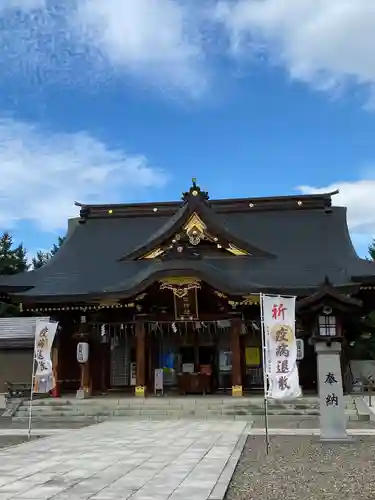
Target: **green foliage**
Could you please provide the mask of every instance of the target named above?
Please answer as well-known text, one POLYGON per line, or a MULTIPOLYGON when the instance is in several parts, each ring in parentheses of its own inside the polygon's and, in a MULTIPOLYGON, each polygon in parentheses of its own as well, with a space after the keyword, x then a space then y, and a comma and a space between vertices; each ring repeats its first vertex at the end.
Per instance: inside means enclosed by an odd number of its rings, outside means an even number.
POLYGON ((354 341, 349 344, 351 346, 350 351, 350 358, 360 360, 375 360, 375 311, 372 311, 362 322, 362 327, 361 329, 362 333, 354 341))
POLYGON ((5 231, 0 237, 0 275, 11 275, 27 271, 29 267, 27 260, 27 252, 22 243, 15 247, 14 246, 12 237, 5 231))
POLYGON ((63 243, 65 239, 65 237, 58 237, 58 239, 57 244, 54 244, 50 251, 38 251, 35 257, 33 257, 32 262, 33 269, 37 269, 43 267, 58 251, 63 243))
POLYGON ((60 237, 59 235, 57 244, 54 244, 50 252, 51 256, 54 256, 60 248, 64 242, 65 241, 65 237, 60 237))
POLYGON ((375 238, 374 238, 372 243, 370 244, 368 248, 369 256, 371 260, 375 261, 375 238))
MULTIPOLYGON (((17 246, 14 246, 12 237, 5 231, 0 237, 0 275, 12 275, 27 271, 29 267, 27 260, 27 252, 22 243, 17 246)), ((18 305, 0 302, 0 317, 11 317, 18 316, 20 313, 18 305)))
POLYGON ((19 317, 21 314, 19 306, 15 304, 0 302, 0 318, 2 318, 19 317))
POLYGON ((51 256, 50 257, 50 252, 38 251, 35 257, 32 258, 32 265, 33 269, 37 269, 42 267, 47 263, 51 256))

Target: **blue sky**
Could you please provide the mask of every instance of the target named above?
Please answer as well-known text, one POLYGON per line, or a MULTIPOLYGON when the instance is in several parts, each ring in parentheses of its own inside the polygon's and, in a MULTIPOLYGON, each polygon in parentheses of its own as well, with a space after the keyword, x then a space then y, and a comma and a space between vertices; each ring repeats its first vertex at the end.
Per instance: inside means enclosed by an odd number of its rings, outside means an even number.
POLYGON ((68 217, 78 215, 74 202, 124 202, 178 199, 194 176, 211 197, 269 196, 325 191, 340 188, 335 204, 348 206, 348 218, 354 244, 362 256, 375 233, 375 58, 375 6, 367 0, 185 0, 63 0, 2 0, 0 7, 0 158, 0 229, 9 231, 33 253, 40 249, 48 249, 66 229, 68 217))

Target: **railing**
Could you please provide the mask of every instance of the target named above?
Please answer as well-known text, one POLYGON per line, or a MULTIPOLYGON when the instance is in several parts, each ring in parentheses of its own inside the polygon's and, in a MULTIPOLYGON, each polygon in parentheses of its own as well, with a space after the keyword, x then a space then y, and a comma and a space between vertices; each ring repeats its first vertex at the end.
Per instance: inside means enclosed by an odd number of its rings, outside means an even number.
POLYGON ((369 400, 369 405, 371 408, 372 404, 372 398, 375 387, 375 385, 374 383, 370 383, 370 384, 363 385, 363 394, 366 390, 369 400))
POLYGON ((356 393, 361 395, 363 396, 367 395, 369 399, 369 406, 372 406, 372 399, 374 395, 375 386, 375 382, 371 379, 366 379, 365 381, 361 382, 361 384, 356 386, 359 390, 355 391, 356 393))

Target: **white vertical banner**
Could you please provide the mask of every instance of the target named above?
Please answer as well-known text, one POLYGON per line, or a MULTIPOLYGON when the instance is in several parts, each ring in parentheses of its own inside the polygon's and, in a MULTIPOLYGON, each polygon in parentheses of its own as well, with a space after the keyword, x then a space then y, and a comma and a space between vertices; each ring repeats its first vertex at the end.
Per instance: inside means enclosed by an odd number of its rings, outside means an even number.
POLYGON ((261 294, 262 303, 264 340, 265 344, 266 360, 267 365, 265 371, 268 378, 268 388, 267 397, 280 400, 296 398, 301 395, 297 362, 297 346, 295 334, 295 307, 296 297, 269 296, 261 294))
POLYGON ((36 370, 34 376, 33 393, 47 393, 53 389, 55 384, 51 356, 51 351, 58 324, 57 322, 53 322, 38 319, 36 322, 34 350, 34 359, 36 363, 36 370))

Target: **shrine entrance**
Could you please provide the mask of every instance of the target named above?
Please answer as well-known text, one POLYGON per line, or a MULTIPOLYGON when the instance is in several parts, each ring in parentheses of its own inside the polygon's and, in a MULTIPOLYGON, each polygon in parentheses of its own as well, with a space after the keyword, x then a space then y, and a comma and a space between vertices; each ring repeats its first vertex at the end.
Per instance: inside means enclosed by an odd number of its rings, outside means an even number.
MULTIPOLYGON (((166 395, 209 394, 233 394, 233 386, 240 386, 242 391, 251 392, 263 390, 263 377, 260 330, 255 322, 244 322, 238 317, 225 319, 200 321, 202 320, 131 322, 123 323, 92 323, 88 325, 90 332, 89 342, 90 346, 89 368, 93 394, 104 394, 110 392, 135 394, 135 388, 141 385, 149 395, 159 391, 166 395)), ((61 388, 63 393, 74 391, 79 382, 76 363, 71 363, 76 355, 76 341, 68 342, 64 335, 61 342, 60 357, 61 388)))
MULTIPOLYGON (((95 311, 86 315, 85 320, 79 327, 90 346, 89 366, 91 385, 90 394, 106 394, 110 392, 143 396, 161 393, 166 395, 213 394, 224 394, 240 396, 244 394, 262 394, 264 390, 259 296, 243 297, 241 301, 235 301, 204 282, 191 278, 174 278, 156 282, 135 298, 131 306, 132 312, 126 307, 100 307, 95 311)), ((78 364, 71 361, 76 358, 77 341, 81 338, 76 326, 71 325, 71 330, 62 329, 60 343, 60 376, 62 392, 72 391, 79 383, 78 364)), ((299 362, 302 388, 313 389, 316 383, 316 354, 309 349, 305 332, 297 326, 297 335, 305 344, 305 359, 299 362)))
MULTIPOLYGON (((180 321, 150 322, 144 323, 145 336, 140 349, 138 344, 135 323, 104 325, 93 325, 103 358, 100 363, 106 372, 102 378, 99 387, 95 384, 94 389, 134 392, 137 382, 137 374, 144 378, 143 383, 149 395, 158 391, 168 395, 181 394, 212 394, 218 392, 231 394, 232 388, 231 320, 220 320, 218 321, 180 321), (144 375, 139 373, 139 362, 144 365, 144 375), (105 388, 102 381, 106 382, 105 388)), ((244 359, 240 353, 239 359, 244 359)))

